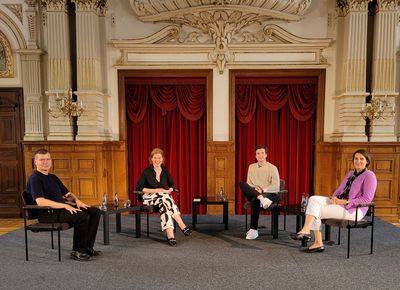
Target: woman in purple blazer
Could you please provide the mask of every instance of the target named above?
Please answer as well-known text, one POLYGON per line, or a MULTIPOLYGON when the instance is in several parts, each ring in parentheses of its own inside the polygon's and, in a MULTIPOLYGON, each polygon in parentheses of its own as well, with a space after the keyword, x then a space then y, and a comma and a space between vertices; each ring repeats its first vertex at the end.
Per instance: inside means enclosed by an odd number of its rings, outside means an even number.
MULTIPOLYGON (((361 204, 366 204, 372 202, 375 192, 377 184, 377 180, 375 174, 367 168, 370 163, 370 157, 366 150, 360 149, 353 153, 353 163, 355 170, 348 172, 345 178, 331 197, 317 196, 310 197, 306 211, 306 218, 303 228, 297 233, 290 234, 291 239, 309 241, 311 237, 310 231, 314 231, 315 241, 307 250, 308 253, 319 252, 324 252, 321 230, 321 219, 336 219, 355 220, 356 214, 356 207, 361 204)), ((357 219, 361 220, 365 215, 369 207, 358 207, 357 219)))

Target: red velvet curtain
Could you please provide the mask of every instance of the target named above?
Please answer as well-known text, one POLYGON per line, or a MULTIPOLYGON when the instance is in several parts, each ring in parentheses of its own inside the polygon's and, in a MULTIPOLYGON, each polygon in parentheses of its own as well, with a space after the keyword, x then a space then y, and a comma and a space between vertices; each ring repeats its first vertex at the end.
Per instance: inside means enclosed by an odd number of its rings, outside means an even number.
POLYGON ((135 189, 137 181, 143 169, 149 165, 148 156, 153 148, 158 147, 164 150, 166 156, 165 163, 180 191, 180 209, 183 214, 191 213, 191 202, 194 196, 206 196, 206 115, 205 111, 206 99, 206 79, 188 78, 164 79, 160 78, 144 79, 137 78, 126 81, 126 97, 127 119, 129 164, 129 186, 131 191, 135 189))
MULTIPOLYGON (((277 166, 281 177, 286 180, 286 187, 289 192, 289 203, 294 204, 300 201, 302 192, 312 192, 312 182, 313 148, 315 136, 315 116, 317 97, 317 82, 313 79, 297 79, 281 80, 238 78, 236 84, 236 181, 246 180, 248 165, 255 162, 255 154, 254 149, 257 144, 265 144, 269 147, 268 161, 277 166)), ((242 214, 245 200, 237 182, 236 197, 236 213, 242 214)))

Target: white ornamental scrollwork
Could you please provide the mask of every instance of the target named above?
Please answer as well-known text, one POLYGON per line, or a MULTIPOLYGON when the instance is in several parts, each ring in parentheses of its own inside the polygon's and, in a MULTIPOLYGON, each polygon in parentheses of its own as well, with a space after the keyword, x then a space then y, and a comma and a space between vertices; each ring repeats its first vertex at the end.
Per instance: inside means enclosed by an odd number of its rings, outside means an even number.
POLYGON ((232 60, 232 55, 229 50, 229 44, 231 41, 233 36, 237 34, 242 28, 254 23, 259 23, 263 17, 255 14, 243 14, 242 12, 236 11, 215 10, 214 12, 203 11, 195 15, 184 15, 181 17, 174 18, 174 22, 187 25, 196 28, 209 35, 216 47, 210 55, 210 58, 217 63, 220 73, 224 70, 226 64, 232 60))

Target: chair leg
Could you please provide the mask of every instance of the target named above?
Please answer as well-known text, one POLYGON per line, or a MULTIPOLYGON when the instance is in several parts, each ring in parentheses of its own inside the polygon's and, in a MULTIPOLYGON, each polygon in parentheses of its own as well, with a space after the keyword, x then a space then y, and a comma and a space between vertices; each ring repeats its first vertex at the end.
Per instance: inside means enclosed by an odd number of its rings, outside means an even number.
POLYGON ((350 246, 350 228, 348 228, 348 237, 347 252, 347 258, 349 258, 350 246))
POLYGON ((340 245, 341 241, 341 229, 339 226, 338 231, 338 245, 340 245))
POLYGON ((147 237, 149 237, 149 211, 147 211, 147 237))
POLYGON ((374 228, 374 223, 372 223, 371 228, 371 239, 370 254, 374 253, 373 252, 373 242, 374 228))
POLYGON ((284 231, 286 231, 286 216, 287 214, 285 209, 284 214, 284 231))
POLYGON ((25 227, 25 243, 26 257, 26 261, 30 260, 28 258, 28 245, 27 234, 27 230, 25 227))
POLYGON ((247 209, 246 207, 245 212, 245 230, 247 233, 248 229, 248 218, 247 213, 248 215, 247 209))
POLYGON ((54 248, 54 242, 53 233, 53 229, 51 232, 51 246, 53 250, 54 248))
POLYGON ((58 256, 60 263, 61 261, 61 250, 60 235, 60 229, 58 229, 57 233, 58 231, 58 256))

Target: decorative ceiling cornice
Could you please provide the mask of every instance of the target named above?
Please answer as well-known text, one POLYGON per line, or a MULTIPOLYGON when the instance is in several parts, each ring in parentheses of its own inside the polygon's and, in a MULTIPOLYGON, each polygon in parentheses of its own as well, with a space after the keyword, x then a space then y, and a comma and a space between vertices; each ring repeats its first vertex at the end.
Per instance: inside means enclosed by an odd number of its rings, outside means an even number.
POLYGON ((163 21, 174 22, 174 19, 182 18, 184 15, 197 14, 203 12, 213 13, 215 11, 239 11, 244 14, 254 14, 263 19, 276 19, 290 21, 299 21, 306 12, 311 4, 312 0, 268 0, 260 1, 238 0, 129 0, 134 11, 140 20, 144 22, 152 22, 163 21))

